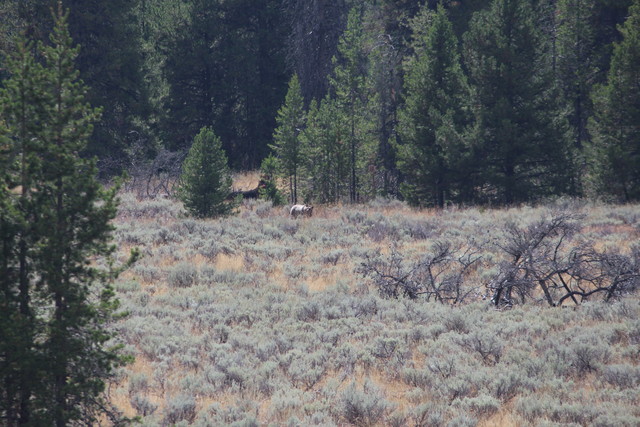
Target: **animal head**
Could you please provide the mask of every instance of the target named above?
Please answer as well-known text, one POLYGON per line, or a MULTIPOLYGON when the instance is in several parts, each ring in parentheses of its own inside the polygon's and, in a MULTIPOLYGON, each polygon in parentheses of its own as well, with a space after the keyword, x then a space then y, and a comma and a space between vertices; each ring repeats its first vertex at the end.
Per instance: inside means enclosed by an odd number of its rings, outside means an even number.
POLYGON ((312 216, 313 212, 313 206, 305 205, 304 205, 303 209, 303 213, 308 216, 312 216))

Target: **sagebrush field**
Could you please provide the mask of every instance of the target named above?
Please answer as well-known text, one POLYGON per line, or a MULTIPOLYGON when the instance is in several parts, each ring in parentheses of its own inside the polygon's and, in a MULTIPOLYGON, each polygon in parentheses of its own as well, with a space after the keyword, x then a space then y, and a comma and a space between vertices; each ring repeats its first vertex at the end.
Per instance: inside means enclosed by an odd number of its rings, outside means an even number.
POLYGON ((546 206, 496 210, 486 209, 414 210, 399 202, 379 199, 365 205, 316 206, 313 218, 290 219, 286 207, 273 207, 267 202, 246 202, 235 216, 213 220, 188 219, 179 203, 167 199, 137 200, 133 193, 123 193, 114 236, 123 260, 131 247, 139 247, 143 257, 115 283, 126 316, 114 326, 135 363, 122 369, 108 393, 114 403, 128 416, 141 416, 143 426, 191 425, 206 426, 224 425, 491 426, 555 425, 640 426, 640 304, 633 292, 638 282, 630 280, 604 303, 606 293, 595 293, 576 305, 571 297, 555 308, 538 288, 513 297, 513 304, 494 305, 490 299, 509 262, 508 243, 521 231, 540 229, 533 225, 562 211, 573 226, 562 242, 569 261, 573 248, 591 242, 590 250, 614 255, 635 269, 639 260, 634 246, 640 236, 640 206, 613 206, 563 201, 546 206), (405 283, 418 284, 416 298, 385 293, 383 273, 405 274, 405 283), (450 248, 448 262, 432 263, 443 244, 450 248))

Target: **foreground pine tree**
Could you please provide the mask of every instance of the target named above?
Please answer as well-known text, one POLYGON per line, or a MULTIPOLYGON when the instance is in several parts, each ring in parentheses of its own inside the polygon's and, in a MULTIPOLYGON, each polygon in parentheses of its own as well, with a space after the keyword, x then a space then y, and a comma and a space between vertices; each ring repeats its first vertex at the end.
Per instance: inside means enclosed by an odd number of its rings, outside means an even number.
POLYGON ((1 397, 0 416, 7 425, 27 424, 64 426, 75 423, 94 425, 105 412, 114 417, 102 395, 114 367, 124 361, 116 348, 106 348, 113 335, 106 327, 118 305, 110 284, 116 273, 110 261, 114 248, 110 243, 112 228, 110 223, 116 213, 116 188, 105 190, 96 179, 96 161, 78 156, 86 147, 99 113, 84 102, 86 90, 73 64, 79 50, 72 45, 67 26, 67 16, 59 5, 50 45, 38 45, 42 60, 33 57, 33 50, 23 45, 9 65, 11 77, 4 83, 0 98, 3 120, 0 124, 2 170, 0 188, 1 285, 0 352, 1 397))
POLYGON ((221 141, 210 128, 201 128, 198 135, 196 136, 182 167, 183 168, 178 192, 178 196, 188 211, 196 217, 215 217, 225 215, 231 212, 233 205, 225 200, 231 191, 231 179, 227 163, 227 158, 223 149, 221 141))
POLYGON ((30 421, 32 392, 36 385, 33 380, 38 377, 38 362, 35 352, 35 340, 38 333, 32 298, 33 251, 36 241, 31 225, 34 220, 34 206, 32 194, 32 181, 38 179, 41 163, 39 153, 42 144, 36 137, 37 129, 33 120, 38 114, 38 106, 43 104, 43 97, 38 88, 43 77, 43 70, 31 54, 33 44, 20 42, 15 54, 7 63, 14 77, 6 80, 0 93, 0 146, 1 150, 0 177, 0 237, 2 244, 0 256, 0 371, 1 379, 0 416, 11 424, 30 421))

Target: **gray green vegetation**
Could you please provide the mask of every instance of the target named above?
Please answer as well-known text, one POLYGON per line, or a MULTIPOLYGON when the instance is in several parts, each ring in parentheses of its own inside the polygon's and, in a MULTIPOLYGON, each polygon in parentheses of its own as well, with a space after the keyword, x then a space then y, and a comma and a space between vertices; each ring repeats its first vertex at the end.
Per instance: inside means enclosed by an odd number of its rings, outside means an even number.
MULTIPOLYGON (((125 192, 116 224, 116 238, 122 249, 139 246, 143 258, 115 284, 128 316, 114 324, 121 342, 137 363, 122 369, 109 397, 130 416, 142 416, 142 425, 430 425, 577 425, 632 426, 640 423, 640 371, 636 363, 640 349, 640 306, 634 292, 640 284, 637 243, 640 232, 639 206, 611 206, 561 200, 547 206, 491 210, 414 210, 397 201, 377 199, 363 206, 323 206, 310 219, 290 220, 285 209, 262 201, 245 202, 238 216, 212 220, 186 218, 180 205, 170 200, 140 200, 125 192), (562 301, 562 307, 552 307, 540 286, 529 286, 524 278, 545 272, 574 250, 615 255, 628 262, 630 281, 609 299, 606 292, 562 301), (388 293, 373 272, 377 268, 415 284, 416 294, 388 293), (496 305, 490 300, 508 273, 513 279, 512 303, 496 305), (519 242, 540 243, 525 245, 526 258, 540 257, 540 265, 514 263, 513 250, 519 242), (557 259, 545 258, 562 240, 557 259), (570 224, 566 231, 557 224, 570 224)), ((559 290, 550 285, 549 292, 555 297, 559 290)))

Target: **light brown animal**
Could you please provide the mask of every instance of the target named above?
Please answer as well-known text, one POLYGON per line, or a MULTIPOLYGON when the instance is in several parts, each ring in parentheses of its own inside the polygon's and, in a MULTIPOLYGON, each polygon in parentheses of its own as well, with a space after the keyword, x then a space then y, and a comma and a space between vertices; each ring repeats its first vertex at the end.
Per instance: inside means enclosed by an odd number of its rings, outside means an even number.
POLYGON ((299 216, 306 216, 311 217, 313 213, 313 206, 296 204, 291 207, 290 211, 290 215, 292 218, 296 218, 299 216))

